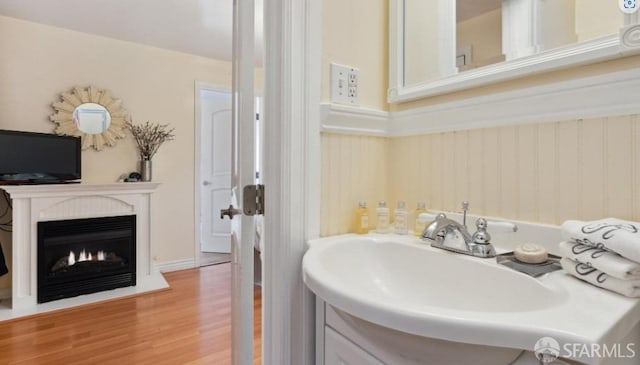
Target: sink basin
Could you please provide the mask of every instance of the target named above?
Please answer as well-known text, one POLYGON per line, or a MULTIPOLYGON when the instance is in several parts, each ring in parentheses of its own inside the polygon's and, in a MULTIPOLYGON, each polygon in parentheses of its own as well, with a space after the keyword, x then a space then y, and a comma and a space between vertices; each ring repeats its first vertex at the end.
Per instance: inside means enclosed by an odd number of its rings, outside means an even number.
MULTIPOLYGON (((365 235, 345 235, 312 240, 303 260, 303 278, 305 283, 319 298, 339 311, 373 324, 412 335, 461 343, 517 349, 533 350, 534 345, 541 337, 553 337, 560 343, 614 343, 622 339, 634 329, 640 317, 639 301, 602 290, 557 271, 536 279, 498 264, 495 259, 473 257, 434 248, 411 236, 369 234, 365 235)), ((599 363, 592 359, 579 359, 588 363, 599 363)))
POLYGON ((317 266, 310 268, 324 271, 323 280, 327 285, 332 280, 339 286, 355 295, 377 299, 381 301, 398 302, 404 306, 418 310, 433 307, 484 312, 518 312, 544 309, 560 304, 567 298, 566 294, 548 287, 533 278, 502 266, 488 265, 493 259, 474 259, 414 244, 376 240, 359 239, 345 241, 325 247, 315 258, 317 266))

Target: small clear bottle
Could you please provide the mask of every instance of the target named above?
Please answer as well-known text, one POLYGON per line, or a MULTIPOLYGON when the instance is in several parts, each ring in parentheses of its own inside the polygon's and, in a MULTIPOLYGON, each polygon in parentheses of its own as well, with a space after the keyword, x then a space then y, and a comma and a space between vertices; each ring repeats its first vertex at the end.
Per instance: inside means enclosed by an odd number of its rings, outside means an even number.
POLYGON ((390 220, 389 209, 386 205, 386 201, 380 201, 376 210, 377 220, 377 224, 376 233, 388 233, 390 226, 390 220))
POLYGON ((354 232, 358 234, 365 234, 369 232, 369 214, 366 201, 360 201, 355 213, 355 227, 354 232))
POLYGON ((423 213, 427 213, 426 206, 424 202, 418 202, 417 207, 414 214, 414 233, 416 236, 420 236, 423 234, 424 230, 429 222, 427 218, 423 215, 422 217, 419 216, 423 213))
POLYGON ((404 201, 398 201, 397 207, 394 212, 394 232, 397 234, 407 234, 408 228, 408 212, 406 209, 404 201))

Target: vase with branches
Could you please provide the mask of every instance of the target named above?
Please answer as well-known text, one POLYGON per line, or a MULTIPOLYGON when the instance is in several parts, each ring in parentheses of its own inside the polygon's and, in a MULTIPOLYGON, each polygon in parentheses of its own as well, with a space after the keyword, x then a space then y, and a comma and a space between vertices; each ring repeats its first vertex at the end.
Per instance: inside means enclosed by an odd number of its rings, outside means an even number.
POLYGON ((174 128, 169 128, 169 124, 163 124, 153 123, 149 121, 143 124, 136 125, 129 121, 127 123, 127 127, 133 136, 137 146, 141 162, 141 173, 143 181, 151 181, 151 160, 163 143, 174 139, 174 128))

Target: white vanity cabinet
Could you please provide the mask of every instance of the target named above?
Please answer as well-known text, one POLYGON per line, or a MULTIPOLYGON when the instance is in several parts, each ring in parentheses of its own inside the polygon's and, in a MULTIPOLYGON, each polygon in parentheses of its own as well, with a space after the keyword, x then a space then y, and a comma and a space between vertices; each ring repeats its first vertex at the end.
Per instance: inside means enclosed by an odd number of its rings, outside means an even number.
MULTIPOLYGON (((355 235, 351 234, 311 240, 303 261, 303 280, 316 297, 316 363, 320 365, 346 365, 351 363, 401 365, 459 364, 492 365, 510 364, 525 365, 538 364, 534 351, 538 342, 549 336, 561 346, 558 353, 565 363, 583 363, 593 365, 637 364, 636 352, 614 358, 580 350, 582 345, 620 344, 620 349, 640 343, 640 301, 603 291, 559 271, 535 279, 489 260, 453 253, 426 245, 414 237, 395 235, 355 235), (474 281, 460 280, 460 277, 473 277, 474 281)), ((559 242, 557 227, 536 227, 519 221, 519 242, 540 242, 526 237, 527 231, 535 232, 534 238, 548 237, 547 242, 559 242)), ((496 244, 500 243, 497 231, 496 244)))
POLYGON ((324 364, 329 365, 384 365, 384 364, 367 352, 328 326, 324 326, 324 339, 325 343, 324 354, 324 364))
POLYGON ((316 304, 317 308, 316 337, 316 365, 384 365, 386 364, 365 350, 356 342, 358 338, 348 338, 346 334, 338 331, 349 332, 344 330, 345 324, 337 318, 337 314, 334 309, 318 297, 316 304))
POLYGON ((377 325, 342 312, 317 297, 316 310, 316 365, 401 365, 450 364, 474 364, 484 365, 511 364, 521 355, 521 350, 466 344, 462 345, 458 343, 442 340, 413 335, 377 325))

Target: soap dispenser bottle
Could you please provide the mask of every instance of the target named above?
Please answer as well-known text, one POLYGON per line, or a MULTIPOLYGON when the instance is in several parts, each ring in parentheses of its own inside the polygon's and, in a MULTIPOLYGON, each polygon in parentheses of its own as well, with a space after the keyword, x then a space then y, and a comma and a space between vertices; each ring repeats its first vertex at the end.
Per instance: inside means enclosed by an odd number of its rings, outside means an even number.
POLYGON ((369 229, 369 214, 366 201, 360 201, 357 209, 355 215, 355 233, 360 234, 364 234, 368 233, 369 229))
POLYGON ((389 233, 389 220, 390 216, 389 213, 389 209, 386 205, 386 201, 380 201, 376 210, 377 220, 377 226, 376 233, 389 233))
POLYGON ((414 234, 421 237, 428 223, 428 220, 424 214, 421 218, 422 213, 427 213, 426 206, 424 202, 418 202, 417 207, 414 214, 414 234))
POLYGON ((399 201, 396 209, 394 212, 394 230, 396 234, 407 234, 408 226, 408 221, 407 219, 408 213, 406 209, 404 201, 399 201))

